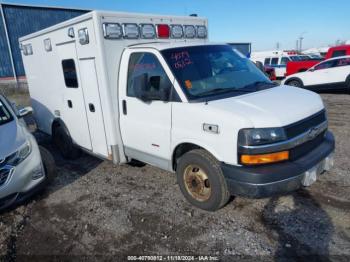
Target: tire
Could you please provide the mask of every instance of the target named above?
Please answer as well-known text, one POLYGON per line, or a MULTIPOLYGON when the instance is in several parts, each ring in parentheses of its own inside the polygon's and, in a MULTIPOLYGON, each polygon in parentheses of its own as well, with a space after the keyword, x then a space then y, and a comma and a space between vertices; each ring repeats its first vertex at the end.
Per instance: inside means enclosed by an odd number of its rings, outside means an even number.
POLYGON ((184 196, 191 204, 201 209, 209 211, 216 211, 225 205, 228 201, 230 197, 230 194, 218 160, 208 152, 202 149, 196 149, 186 153, 180 158, 177 169, 177 181, 184 196))
POLYGON ((56 176, 57 172, 55 163, 54 159, 52 155, 48 150, 41 146, 39 146, 39 148, 43 165, 44 167, 46 179, 45 177, 45 183, 48 184, 52 182, 52 181, 56 176))
POLYGON ((299 80, 298 79, 294 79, 290 81, 287 83, 287 85, 301 88, 303 87, 303 83, 299 80))
POLYGON ((54 127, 52 136, 54 145, 57 147, 61 154, 64 158, 73 160, 79 158, 81 154, 81 150, 74 145, 72 139, 66 129, 61 125, 54 127))
POLYGON ((346 82, 345 83, 348 93, 350 93, 350 75, 346 78, 346 82))

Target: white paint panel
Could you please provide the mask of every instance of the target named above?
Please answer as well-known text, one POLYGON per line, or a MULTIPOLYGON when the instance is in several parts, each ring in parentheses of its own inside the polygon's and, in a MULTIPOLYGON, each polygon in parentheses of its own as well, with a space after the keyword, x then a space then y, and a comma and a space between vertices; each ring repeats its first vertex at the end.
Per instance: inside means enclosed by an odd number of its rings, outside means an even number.
POLYGON ((79 65, 82 85, 84 91, 86 112, 88 121, 93 152, 100 155, 108 157, 108 149, 106 140, 105 127, 103 119, 103 116, 99 91, 99 86, 97 78, 95 61, 94 57, 90 59, 84 59, 79 61, 79 65))
MULTIPOLYGON (((86 112, 84 102, 84 94, 80 79, 79 78, 79 73, 77 71, 79 88, 66 88, 62 68, 62 64, 61 67, 60 72, 57 72, 61 77, 60 81, 63 92, 63 100, 62 113, 61 117, 67 127, 74 142, 80 146, 86 149, 91 150, 92 148, 86 112), (71 109, 68 105, 68 101, 71 101, 72 106, 71 109)), ((75 62, 76 70, 78 71, 78 62, 76 58, 76 51, 75 42, 71 42, 63 44, 57 46, 57 50, 59 55, 59 59, 55 62, 61 65, 62 60, 69 59, 73 59, 75 62)))

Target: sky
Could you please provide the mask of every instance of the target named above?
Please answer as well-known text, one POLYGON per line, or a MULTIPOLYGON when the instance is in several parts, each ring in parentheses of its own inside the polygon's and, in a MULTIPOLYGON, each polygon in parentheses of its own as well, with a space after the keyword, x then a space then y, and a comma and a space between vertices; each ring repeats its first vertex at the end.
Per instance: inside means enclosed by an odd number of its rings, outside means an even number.
POLYGON ((280 49, 294 49, 298 38, 303 37, 303 49, 307 48, 327 46, 334 43, 338 40, 350 40, 350 0, 226 0, 174 0, 170 1, 162 0, 64 0, 57 1, 38 0, 4 0, 9 3, 67 7, 100 10, 106 10, 170 15, 187 15, 195 13, 199 16, 208 18, 209 30, 209 40, 217 42, 251 42, 253 51, 276 49, 278 42, 280 49))

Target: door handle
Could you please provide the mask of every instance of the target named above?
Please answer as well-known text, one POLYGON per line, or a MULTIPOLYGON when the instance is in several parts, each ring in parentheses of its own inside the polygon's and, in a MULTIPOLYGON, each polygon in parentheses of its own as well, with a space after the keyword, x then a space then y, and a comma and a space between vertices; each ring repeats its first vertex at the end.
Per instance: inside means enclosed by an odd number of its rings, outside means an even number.
POLYGON ((72 108, 73 106, 72 102, 73 101, 69 100, 67 102, 69 108, 72 108))
POLYGON ((89 108, 90 112, 95 112, 95 109, 94 104, 90 103, 89 104, 89 108))
POLYGON ((123 100, 122 103, 123 114, 126 115, 127 115, 127 107, 126 100, 123 100))

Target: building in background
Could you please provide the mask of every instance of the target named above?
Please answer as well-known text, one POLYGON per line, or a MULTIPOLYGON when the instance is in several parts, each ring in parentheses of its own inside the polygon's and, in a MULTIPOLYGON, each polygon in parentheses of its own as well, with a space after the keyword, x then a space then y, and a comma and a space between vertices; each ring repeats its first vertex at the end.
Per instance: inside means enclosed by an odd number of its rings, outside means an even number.
POLYGON ((91 10, 72 9, 56 7, 32 6, 0 3, 0 80, 17 80, 25 77, 25 73, 22 61, 20 48, 18 42, 18 38, 48 27, 83 14, 91 10))

